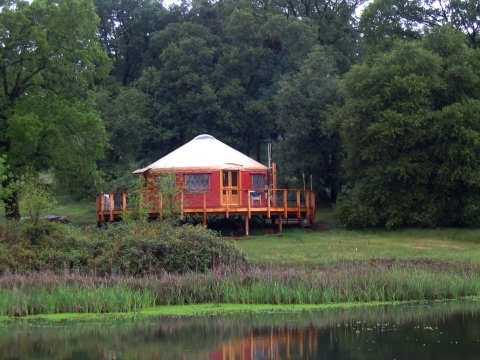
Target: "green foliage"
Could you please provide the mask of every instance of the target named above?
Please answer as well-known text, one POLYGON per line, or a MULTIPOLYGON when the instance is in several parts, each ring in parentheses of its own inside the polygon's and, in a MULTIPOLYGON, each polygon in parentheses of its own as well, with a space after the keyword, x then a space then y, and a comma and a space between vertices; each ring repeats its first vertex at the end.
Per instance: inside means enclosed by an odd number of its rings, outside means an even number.
POLYGON ((32 222, 34 227, 38 226, 40 221, 48 214, 57 203, 50 184, 47 184, 37 177, 31 172, 27 172, 23 177, 19 185, 19 193, 20 211, 23 216, 28 217, 28 221, 32 222))
POLYGON ((179 220, 182 214, 183 199, 182 195, 185 191, 183 184, 177 183, 177 175, 174 173, 166 173, 156 177, 156 180, 154 185, 157 190, 157 197, 154 202, 161 202, 162 208, 162 218, 169 222, 173 223, 179 220))
POLYGON ((163 271, 181 273, 193 271, 203 272, 221 264, 245 264, 245 259, 237 248, 218 237, 216 233, 199 226, 191 226, 175 227, 165 221, 149 222, 124 222, 103 228, 89 227, 85 229, 70 227, 61 224, 39 221, 36 226, 28 222, 6 221, 0 224, 0 272, 28 273, 32 271, 49 270, 56 272, 68 272, 93 273, 97 275, 115 274, 120 275, 137 275, 156 274, 163 271))
POLYGON ((13 193, 13 191, 16 187, 16 184, 12 183, 7 180, 12 176, 8 171, 8 167, 4 165, 6 161, 5 156, 0 156, 0 207, 3 203, 3 199, 7 199, 11 197, 13 193))
POLYGON ((173 227, 165 222, 155 222, 153 223, 137 223, 129 225, 120 224, 105 231, 104 238, 111 242, 109 247, 102 244, 103 252, 98 247, 94 250, 97 254, 94 265, 98 273, 106 273, 140 275, 157 273, 161 271, 184 273, 191 271, 198 271, 203 272, 222 263, 241 263, 245 260, 236 248, 227 243, 220 241, 216 234, 202 227, 186 225, 182 227, 173 227))
POLYGON ((300 64, 300 71, 286 75, 280 83, 275 99, 278 111, 277 123, 285 138, 276 142, 276 153, 275 157, 279 167, 279 187, 283 186, 303 188, 302 180, 302 173, 307 176, 307 185, 311 174, 313 177, 315 190, 319 199, 328 203, 335 202, 341 185, 340 173, 340 162, 342 157, 339 133, 329 133, 326 128, 328 107, 341 102, 339 82, 332 57, 327 54, 323 48, 316 46, 300 64), (289 179, 299 179, 293 183, 289 183, 289 179))
POLYGON ((391 50, 396 40, 410 41, 416 39, 420 39, 433 28, 448 24, 464 34, 464 41, 470 47, 475 49, 479 46, 480 40, 479 34, 480 28, 479 6, 477 0, 446 0, 438 2, 427 0, 376 0, 369 3, 362 14, 359 27, 363 33, 363 38, 369 57, 378 53, 391 50))
POLYGON ((379 56, 369 65, 357 66, 346 76, 342 84, 347 103, 335 112, 333 121, 344 139, 347 157, 343 167, 352 183, 339 198, 336 208, 337 218, 346 225, 354 227, 361 226, 383 225, 389 228, 404 225, 440 225, 450 224, 475 226, 479 224, 476 205, 480 199, 480 182, 478 154, 480 150, 480 55, 465 45, 462 36, 447 26, 431 32, 421 42, 400 44, 391 52, 379 56))
POLYGON ((91 0, 61 0, 55 1, 37 0, 30 2, 14 0, 3 4, 0 17, 1 41, 3 45, 0 50, 0 80, 2 87, 0 94, 0 154, 8 154, 8 163, 15 176, 20 176, 26 165, 34 166, 36 171, 53 167, 61 187, 76 195, 84 194, 93 181, 96 170, 95 161, 102 156, 106 138, 103 125, 94 108, 94 95, 91 91, 95 81, 105 76, 109 68, 108 59, 100 47, 96 34, 98 22, 91 0))

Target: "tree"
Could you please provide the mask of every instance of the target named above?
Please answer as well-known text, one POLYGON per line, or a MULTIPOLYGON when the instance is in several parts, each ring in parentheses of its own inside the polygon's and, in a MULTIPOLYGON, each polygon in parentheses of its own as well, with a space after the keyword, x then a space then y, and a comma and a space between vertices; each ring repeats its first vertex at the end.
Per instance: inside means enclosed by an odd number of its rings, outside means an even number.
POLYGON ((330 203, 335 202, 341 186, 341 171, 340 166, 342 150, 338 132, 329 133, 326 128, 328 110, 329 106, 340 103, 339 79, 336 73, 334 62, 321 46, 317 46, 301 64, 299 72, 286 75, 280 83, 278 92, 275 98, 278 110, 278 118, 277 123, 283 134, 284 140, 277 142, 279 148, 276 152, 275 158, 279 164, 281 182, 294 179, 298 180, 289 186, 301 186, 302 175, 313 176, 317 195, 322 201, 330 203))
POLYGON ((355 67, 345 76, 342 85, 346 103, 334 113, 334 122, 344 141, 347 154, 344 167, 351 186, 339 197, 335 211, 338 218, 348 226, 373 226, 378 224, 390 227, 405 225, 431 225, 452 224, 474 226, 480 225, 480 92, 480 54, 465 45, 463 34, 459 34, 449 26, 436 28, 419 42, 397 44, 393 51, 380 55, 370 64, 355 67))
POLYGON ((446 10, 450 10, 450 22, 459 30, 467 34, 468 37, 465 42, 471 47, 475 49, 480 46, 480 3, 475 0, 450 0, 450 4, 446 8, 442 8, 442 13, 447 14, 446 10))
MULTIPOLYGON (((0 18, 0 84, 0 154, 6 154, 10 170, 17 176, 28 163, 38 169, 50 167, 54 169, 62 184, 69 190, 78 194, 82 191, 95 171, 95 160, 102 156, 104 143, 106 138, 101 120, 94 111, 94 99, 91 90, 95 79, 105 76, 109 68, 106 55, 100 48, 96 34, 98 20, 90 0, 36 0, 31 3, 24 1, 15 0, 7 2, 2 0, 0 18)), ((20 217, 15 195, 12 200, 7 200, 7 214, 16 218, 20 217)))
POLYGON ((161 1, 155 0, 94 0, 97 12, 100 18, 100 26, 99 30, 102 47, 107 51, 110 58, 115 60, 112 74, 123 86, 127 86, 139 78, 143 70, 154 60, 149 52, 150 40, 155 33, 165 27, 169 21, 176 21, 175 11, 168 12, 163 6, 161 1))
POLYGON ((480 4, 475 0, 398 0, 375 0, 366 7, 362 14, 360 22, 360 28, 364 35, 363 39, 369 52, 389 51, 396 40, 401 39, 406 40, 419 39, 432 28, 449 24, 466 35, 464 39, 469 47, 475 48, 479 45, 480 21, 480 4))
POLYGON ((6 162, 5 156, 1 156, 0 159, 0 205, 3 205, 3 199, 8 199, 13 195, 15 188, 16 187, 14 183, 10 182, 7 183, 8 178, 12 175, 8 172, 8 168, 5 165, 5 160, 6 162), (5 183, 9 184, 8 185, 4 187, 3 184, 5 183))
POLYGON ((358 30, 358 20, 355 12, 366 0, 275 0, 274 3, 281 7, 285 16, 311 20, 316 25, 317 41, 336 61, 339 72, 343 73, 349 70, 352 65, 357 62, 359 52, 360 34, 358 30))
POLYGON ((32 224, 34 228, 38 228, 39 222, 41 222, 47 214, 57 203, 52 191, 51 186, 39 179, 31 172, 27 171, 22 178, 22 180, 19 185, 19 195, 20 209, 23 215, 28 217, 28 219, 32 224))

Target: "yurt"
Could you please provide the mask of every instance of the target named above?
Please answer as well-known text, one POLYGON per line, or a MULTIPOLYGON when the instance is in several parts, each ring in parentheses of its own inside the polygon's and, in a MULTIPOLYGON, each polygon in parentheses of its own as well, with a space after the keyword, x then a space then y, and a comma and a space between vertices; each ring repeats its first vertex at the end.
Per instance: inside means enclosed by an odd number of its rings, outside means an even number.
MULTIPOLYGON (((146 167, 136 170, 133 174, 141 174, 153 184, 157 183, 158 177, 175 172, 177 184, 184 188, 185 208, 202 208, 205 204, 208 208, 226 206, 246 206, 250 194, 262 193, 271 183, 269 168, 227 145, 207 133, 196 137, 191 141, 146 167)), ((250 199, 258 205, 262 206, 262 196, 257 196, 250 199)))

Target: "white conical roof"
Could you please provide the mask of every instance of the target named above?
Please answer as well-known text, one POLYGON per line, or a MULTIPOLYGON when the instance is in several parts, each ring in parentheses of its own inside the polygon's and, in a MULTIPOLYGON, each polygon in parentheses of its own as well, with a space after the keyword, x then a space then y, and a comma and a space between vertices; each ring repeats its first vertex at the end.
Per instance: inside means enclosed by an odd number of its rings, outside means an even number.
POLYGON ((205 134, 196 137, 192 140, 181 147, 146 167, 132 172, 136 174, 142 173, 148 170, 155 172, 178 170, 190 170, 194 171, 203 170, 220 170, 224 169, 237 170, 269 170, 267 167, 256 161, 209 135, 205 134))

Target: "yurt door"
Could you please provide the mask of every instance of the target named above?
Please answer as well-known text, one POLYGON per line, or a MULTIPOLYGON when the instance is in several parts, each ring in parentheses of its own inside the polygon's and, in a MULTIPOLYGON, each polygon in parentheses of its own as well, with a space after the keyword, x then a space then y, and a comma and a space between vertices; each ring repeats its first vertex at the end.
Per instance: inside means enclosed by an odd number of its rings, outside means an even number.
POLYGON ((227 170, 229 171, 222 171, 222 178, 223 176, 222 183, 223 187, 222 192, 222 204, 239 205, 239 175, 238 171, 227 170))

